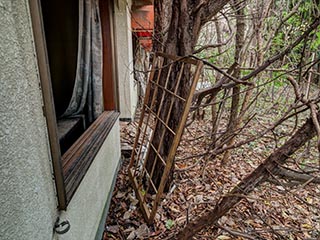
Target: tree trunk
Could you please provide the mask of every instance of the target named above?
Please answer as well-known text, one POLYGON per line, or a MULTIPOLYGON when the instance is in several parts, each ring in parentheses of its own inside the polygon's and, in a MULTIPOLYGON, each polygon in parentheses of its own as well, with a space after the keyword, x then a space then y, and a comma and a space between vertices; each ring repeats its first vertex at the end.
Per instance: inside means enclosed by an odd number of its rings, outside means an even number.
MULTIPOLYGON (((216 205, 214 209, 194 221, 187 224, 185 228, 180 231, 175 238, 181 240, 190 240, 198 231, 215 223, 233 207, 243 199, 245 195, 247 195, 252 192, 255 188, 267 180, 270 175, 277 174, 280 164, 284 164, 289 157, 307 142, 315 136, 316 132, 312 119, 308 119, 304 125, 285 143, 280 148, 275 151, 261 164, 250 174, 246 177, 227 195, 220 200, 216 205)), ((320 114, 318 114, 316 118, 320 119, 320 114)))
MULTIPOLYGON (((192 0, 174 0, 171 2, 170 17, 171 20, 165 42, 161 48, 158 45, 158 49, 163 49, 164 52, 171 55, 182 56, 187 56, 192 54, 198 39, 201 27, 228 3, 230 0, 221 0, 205 3, 200 0, 196 1, 192 0)), ((180 96, 185 98, 191 86, 190 73, 188 69, 185 69, 182 76, 183 81, 179 85, 178 93, 180 96)), ((180 121, 182 110, 183 110, 177 102, 173 107, 171 116, 169 120, 169 126, 175 129, 180 121)), ((173 140, 173 135, 169 134, 165 134, 164 139, 164 144, 160 147, 160 152, 164 157, 165 160, 169 152, 170 146, 173 140)), ((157 188, 160 183, 163 170, 163 165, 159 162, 155 168, 152 179, 157 188)), ((153 144, 156 149, 159 147, 163 127, 161 123, 158 123, 155 129, 153 144)), ((173 89, 176 84, 179 65, 177 64, 171 75, 169 88, 173 89)), ((156 155, 154 151, 150 151, 147 157, 147 169, 151 171, 156 155)), ((169 2, 165 1, 155 0, 155 13, 160 13, 162 9, 168 8, 168 6, 163 6, 169 2)), ((160 114, 162 119, 168 112, 171 99, 165 99, 163 110, 160 114)), ((173 163, 170 176, 167 182, 167 190, 172 180, 174 165, 173 163)), ((159 82, 163 83, 166 79, 162 78, 159 82)), ((163 25, 160 26, 163 30, 163 25)), ((156 26, 156 32, 158 31, 156 26)))
MULTIPOLYGON (((241 6, 242 1, 235 1, 232 3, 232 7, 235 11, 236 15, 236 34, 235 49, 235 53, 234 62, 238 63, 233 73, 233 77, 240 80, 241 73, 240 69, 242 64, 243 59, 242 54, 242 50, 244 45, 245 37, 245 31, 244 10, 244 6, 241 6)), ((232 89, 232 102, 230 114, 230 119, 228 125, 228 133, 233 133, 238 127, 241 123, 241 119, 238 118, 240 99, 240 86, 238 85, 232 89)), ((224 155, 222 162, 225 163, 229 160, 230 154, 230 150, 227 150, 224 155)), ((234 135, 227 143, 227 145, 233 144, 235 137, 234 135)))
MULTIPOLYGON (((214 143, 216 142, 218 127, 217 121, 218 119, 217 105, 215 104, 213 104, 211 108, 212 129, 211 136, 212 142, 214 143)), ((221 31, 220 24, 218 18, 215 17, 214 21, 216 30, 217 40, 218 43, 222 43, 221 31)), ((219 45, 217 49, 219 56, 222 52, 222 47, 220 46, 219 45)), ((216 79, 220 79, 222 76, 221 74, 217 72, 216 75, 216 79)), ((215 102, 216 100, 216 96, 213 96, 211 102, 215 102)), ((219 64, 219 62, 216 63, 219 64)), ((217 80, 216 81, 217 83, 217 80)))
POLYGON ((163 52, 165 48, 164 47, 164 43, 166 40, 168 35, 167 33, 168 29, 167 29, 171 21, 172 10, 170 6, 170 4, 171 0, 167 0, 157 1, 158 0, 154 1, 154 10, 155 14, 154 19, 155 23, 154 27, 153 42, 153 51, 156 52, 163 52))
POLYGON ((253 19, 253 23, 256 41, 256 66, 260 66, 263 63, 264 59, 263 39, 263 34, 262 36, 264 25, 264 20, 268 15, 272 5, 273 0, 269 0, 266 2, 261 2, 257 3, 257 9, 254 9, 257 11, 256 15, 253 19))

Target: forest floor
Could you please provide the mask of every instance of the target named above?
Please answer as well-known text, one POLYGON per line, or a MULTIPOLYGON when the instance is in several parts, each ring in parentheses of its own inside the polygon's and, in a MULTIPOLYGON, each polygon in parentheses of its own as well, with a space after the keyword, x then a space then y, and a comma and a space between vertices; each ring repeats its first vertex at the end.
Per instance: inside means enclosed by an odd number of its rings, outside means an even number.
MULTIPOLYGON (((104 240, 109 239, 169 239, 185 226, 187 222, 212 209, 221 197, 226 194, 273 152, 273 150, 281 145, 293 127, 294 121, 283 124, 272 133, 266 135, 259 139, 232 150, 230 159, 225 165, 221 164, 222 155, 214 158, 204 154, 209 144, 211 123, 209 119, 195 121, 186 128, 176 155, 176 168, 171 191, 167 194, 159 207, 154 224, 148 226, 144 220, 127 174, 129 159, 124 157, 113 194, 105 229, 104 240), (278 140, 274 141, 274 134, 278 136, 278 140)), ((275 176, 271 179, 257 188, 219 220, 217 225, 208 227, 194 237, 194 239, 216 239, 220 240, 237 239, 320 239, 320 186, 310 182, 297 182, 275 176)), ((310 144, 290 158, 286 166, 299 170, 313 170, 312 166, 317 165, 318 154, 314 146, 315 138, 310 144)), ((255 121, 250 122, 239 138, 256 135, 260 130, 272 122, 271 120, 279 110, 273 107, 266 111, 263 117, 256 116, 255 121)), ((127 144, 133 144, 137 122, 121 123, 121 142, 127 144)), ((308 117, 307 113, 305 119, 299 119, 303 122, 308 117)))

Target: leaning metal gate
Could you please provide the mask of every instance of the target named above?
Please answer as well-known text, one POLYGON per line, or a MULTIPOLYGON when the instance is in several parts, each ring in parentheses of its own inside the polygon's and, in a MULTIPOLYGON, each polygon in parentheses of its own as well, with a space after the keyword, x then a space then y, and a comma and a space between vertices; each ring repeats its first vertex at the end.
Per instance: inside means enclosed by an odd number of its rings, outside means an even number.
POLYGON ((181 57, 171 56, 161 53, 157 53, 154 57, 145 96, 132 153, 128 171, 129 176, 135 190, 136 196, 140 203, 140 207, 147 222, 152 223, 156 215, 157 209, 162 197, 163 193, 174 159, 186 121, 196 86, 203 64, 202 62, 189 57, 181 57), (174 109, 181 106, 182 110, 178 125, 173 127, 169 123, 171 115, 176 114, 174 109), (191 84, 189 90, 183 93, 184 97, 179 94, 182 81, 186 81, 182 76, 187 76, 191 84), (169 151, 166 156, 162 153, 161 148, 168 143, 164 143, 165 136, 171 134, 173 139, 169 147, 169 151), (157 187, 154 181, 154 172, 160 165, 163 170, 160 183, 157 187), (170 85, 170 78, 177 75, 174 86, 170 85), (157 125, 158 143, 154 144, 155 133, 157 125), (152 151, 154 158, 148 157, 152 151), (161 113, 166 108, 166 114, 161 113))

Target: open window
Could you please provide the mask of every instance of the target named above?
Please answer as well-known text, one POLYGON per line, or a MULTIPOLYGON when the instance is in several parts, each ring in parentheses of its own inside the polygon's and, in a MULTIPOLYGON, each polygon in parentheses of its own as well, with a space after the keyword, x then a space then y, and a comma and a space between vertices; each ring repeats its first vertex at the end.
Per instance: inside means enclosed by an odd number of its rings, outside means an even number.
POLYGON ((110 1, 89 0, 29 0, 31 12, 42 89, 53 163, 58 199, 60 209, 65 209, 112 127, 118 118, 114 60, 112 8, 110 1))

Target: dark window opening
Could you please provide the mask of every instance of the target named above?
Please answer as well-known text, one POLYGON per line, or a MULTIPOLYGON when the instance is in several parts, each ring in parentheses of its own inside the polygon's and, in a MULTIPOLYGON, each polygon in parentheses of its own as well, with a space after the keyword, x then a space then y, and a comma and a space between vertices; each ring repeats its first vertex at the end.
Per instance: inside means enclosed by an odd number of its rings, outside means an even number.
MULTIPOLYGON (((79 0, 41 0, 44 29, 46 42, 54 104, 57 120, 57 127, 61 154, 64 154, 92 123, 96 119, 92 119, 92 115, 89 111, 90 106, 86 103, 83 110, 79 113, 72 116, 62 117, 68 107, 74 90, 78 62, 79 26, 80 17, 79 14, 79 0)), ((101 99, 101 105, 104 105, 104 110, 114 110, 116 101, 114 92, 115 88, 113 79, 112 50, 112 31, 111 24, 110 7, 108 1, 100 1, 99 8, 101 27, 101 38, 103 46, 101 50, 102 60, 104 64, 100 81, 103 81, 103 88, 104 98, 101 99)), ((81 51, 86 51, 87 47, 82 47, 81 51)), ((97 13, 93 18, 99 16, 97 13)), ((88 93, 87 101, 90 98, 88 93)), ((92 4, 96 1, 92 0, 92 4)))
POLYGON ((78 0, 41 0, 42 7, 44 28, 49 62, 50 66, 50 70, 56 115, 61 116, 67 108, 71 98, 75 81, 77 62, 78 44, 79 6, 78 0))
MULTIPOLYGON (((95 9, 86 13, 93 14, 89 21, 93 29, 100 12, 100 47, 93 47, 96 51, 101 52, 99 65, 102 73, 96 79, 100 88, 101 110, 93 118, 87 114, 92 106, 87 103, 94 98, 95 94, 79 94, 86 101, 75 115, 64 117, 73 94, 73 89, 78 79, 86 79, 79 76, 77 62, 79 45, 79 40, 80 32, 85 32, 85 27, 79 29, 81 18, 79 8, 79 0, 29 0, 30 11, 31 15, 42 92, 44 103, 44 111, 46 118, 54 176, 56 186, 59 209, 65 210, 67 206, 98 152, 119 116, 117 109, 117 90, 115 75, 114 55, 113 22, 112 1, 98 0, 84 1, 95 9)), ((88 40, 84 46, 93 45, 93 40, 88 40)), ((94 54, 93 50, 89 50, 85 53, 94 54)), ((93 66, 97 65, 96 62, 88 65, 93 66)), ((85 9, 88 5, 82 5, 85 9)))
POLYGON ((68 107, 73 91, 76 74, 78 50, 79 14, 79 4, 78 0, 41 0, 44 26, 48 57, 50 69, 51 81, 54 101, 54 105, 57 118, 57 127, 61 154, 64 154, 72 145, 84 132, 86 128, 83 117, 65 118, 60 118, 60 117, 68 107))

